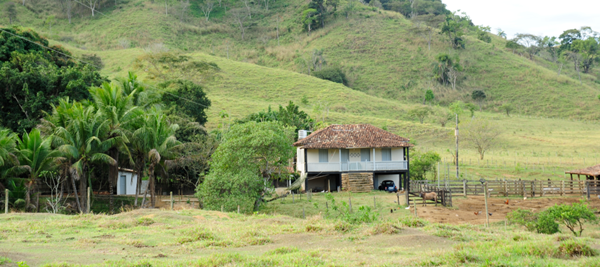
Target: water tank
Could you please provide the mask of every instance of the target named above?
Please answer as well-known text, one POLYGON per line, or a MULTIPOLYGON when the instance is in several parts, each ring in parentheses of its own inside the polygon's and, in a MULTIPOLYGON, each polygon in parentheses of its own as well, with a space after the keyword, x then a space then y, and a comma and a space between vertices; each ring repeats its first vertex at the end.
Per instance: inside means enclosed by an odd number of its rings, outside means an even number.
POLYGON ((308 131, 306 130, 299 130, 298 133, 298 140, 300 140, 307 137, 307 135, 308 131))

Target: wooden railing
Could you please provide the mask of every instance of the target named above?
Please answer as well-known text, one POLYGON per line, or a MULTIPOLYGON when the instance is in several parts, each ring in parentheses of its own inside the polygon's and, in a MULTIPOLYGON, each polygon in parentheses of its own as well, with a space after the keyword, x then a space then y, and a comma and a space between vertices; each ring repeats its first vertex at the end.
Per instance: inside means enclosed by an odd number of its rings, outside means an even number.
MULTIPOLYGON (((501 196, 505 197, 512 196, 533 197, 557 195, 563 196, 568 195, 596 195, 600 195, 600 181, 595 181, 591 180, 585 181, 574 181, 570 180, 556 181, 522 180, 488 180, 488 195, 491 196, 501 196)), ((455 195, 483 195, 484 191, 484 186, 480 181, 474 180, 466 180, 460 181, 455 180, 451 181, 440 181, 439 188, 447 190, 455 195)), ((438 182, 430 180, 412 180, 410 183, 410 192, 433 191, 432 189, 438 187, 438 182)))

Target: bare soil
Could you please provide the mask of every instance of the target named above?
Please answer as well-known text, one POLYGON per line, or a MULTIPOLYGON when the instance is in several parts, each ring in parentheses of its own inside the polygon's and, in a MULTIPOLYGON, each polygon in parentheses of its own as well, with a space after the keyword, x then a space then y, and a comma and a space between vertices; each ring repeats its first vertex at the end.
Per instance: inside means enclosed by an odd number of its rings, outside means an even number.
MULTIPOLYGON (((438 205, 438 207, 428 205, 424 207, 417 202, 417 210, 418 216, 432 222, 454 224, 484 224, 486 219, 485 212, 485 203, 484 196, 469 196, 466 198, 457 198, 453 199, 454 208, 448 208, 438 205)), ((492 214, 489 219, 491 223, 505 220, 507 214, 517 209, 528 209, 534 211, 540 211, 557 204, 569 204, 577 202, 585 198, 579 197, 543 197, 522 199, 493 197, 488 199, 488 212, 492 214), (508 204, 505 203, 508 199, 508 204)), ((600 210, 600 199, 596 196, 592 196, 588 205, 596 210, 600 210)), ((411 206, 411 212, 415 212, 411 206)))

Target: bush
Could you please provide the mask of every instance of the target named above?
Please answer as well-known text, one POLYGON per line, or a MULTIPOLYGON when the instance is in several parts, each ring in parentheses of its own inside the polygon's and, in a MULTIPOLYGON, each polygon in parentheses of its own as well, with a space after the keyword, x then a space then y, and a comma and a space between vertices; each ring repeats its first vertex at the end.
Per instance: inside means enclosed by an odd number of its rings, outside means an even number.
POLYGON ((553 234, 559 232, 559 226, 549 212, 545 211, 543 212, 537 213, 527 210, 518 209, 508 214, 507 218, 509 223, 524 226, 528 231, 546 234, 553 234))
POLYGON ((338 67, 328 67, 318 71, 316 71, 312 72, 312 75, 318 78, 331 81, 336 83, 340 83, 346 85, 347 87, 348 83, 345 73, 338 67))
POLYGON ((423 220, 419 218, 411 216, 407 216, 399 220, 402 225, 408 227, 415 228, 419 227, 423 227, 426 225, 426 221, 423 220))
POLYGON ((570 240, 561 244, 558 248, 559 252, 564 255, 572 257, 587 256, 589 257, 598 255, 597 254, 597 252, 591 248, 586 244, 582 242, 574 240, 570 240))

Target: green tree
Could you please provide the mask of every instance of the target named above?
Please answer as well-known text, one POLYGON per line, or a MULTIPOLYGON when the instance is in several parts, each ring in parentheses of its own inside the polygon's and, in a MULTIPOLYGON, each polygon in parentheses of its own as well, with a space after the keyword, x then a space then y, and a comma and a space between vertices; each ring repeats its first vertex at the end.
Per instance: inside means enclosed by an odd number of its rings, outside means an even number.
POLYGON ((504 111, 509 118, 510 116, 510 111, 511 113, 514 109, 514 108, 510 103, 507 103, 503 104, 500 108, 500 110, 504 111))
POLYGON ((522 45, 529 56, 529 60, 533 60, 533 57, 538 54, 541 50, 543 48, 539 46, 539 45, 542 39, 538 36, 531 34, 517 34, 515 40, 522 45))
POLYGON ((460 117, 464 112, 465 105, 462 101, 458 100, 460 101, 456 101, 450 104, 449 108, 452 114, 456 114, 460 119, 460 117))
POLYGON ((507 39, 507 35, 506 32, 499 28, 497 30, 497 35, 502 38, 507 39))
POLYGON ((489 26, 478 26, 477 29, 477 37, 478 39, 487 43, 491 43, 491 38, 488 33, 492 30, 491 29, 489 26))
POLYGON ((417 118, 420 122, 422 125, 423 123, 425 118, 431 113, 431 109, 429 107, 425 106, 421 107, 419 107, 409 110, 408 114, 409 116, 417 118))
POLYGON ((473 118, 475 113, 475 111, 477 108, 477 106, 475 104, 471 103, 465 103, 464 106, 470 113, 471 118, 473 118))
POLYGON ((348 82, 345 74, 340 67, 327 67, 320 70, 316 70, 311 73, 313 77, 314 76, 321 79, 328 80, 333 82, 342 84, 347 86, 348 82))
POLYGON ((452 85, 453 89, 455 89, 456 84, 458 76, 458 73, 462 71, 462 67, 458 55, 452 56, 448 54, 443 53, 436 56, 436 61, 438 62, 433 63, 433 71, 434 77, 440 84, 445 85, 452 85))
POLYGON ((207 120, 206 110, 210 107, 211 103, 203 89, 203 87, 186 80, 178 80, 176 81, 170 81, 160 84, 159 87, 163 89, 162 102, 168 107, 172 108, 178 113, 182 113, 194 118, 195 121, 201 125, 205 124, 207 120))
POLYGON ((435 164, 441 160, 440 156, 437 152, 430 151, 423 153, 416 150, 411 157, 411 179, 420 180, 425 180, 426 178, 427 172, 435 171, 435 164))
POLYGON ((14 19, 15 21, 18 13, 17 12, 14 2, 6 2, 4 5, 4 12, 5 16, 9 18, 9 24, 12 24, 14 19))
POLYGON ((434 117, 435 121, 441 125, 441 127, 445 127, 446 124, 453 118, 452 113, 451 115, 449 111, 444 108, 439 109, 434 113, 434 117))
POLYGON ((54 135, 57 138, 56 143, 60 145, 58 149, 67 160, 71 163, 70 172, 73 180, 79 180, 79 192, 81 193, 80 212, 87 212, 90 207, 86 207, 86 193, 90 178, 89 173, 90 164, 100 164, 117 165, 117 161, 105 153, 118 142, 115 137, 109 138, 109 126, 101 112, 98 112, 94 106, 85 106, 80 103, 73 103, 70 110, 62 112, 70 112, 71 121, 65 126, 56 127, 54 135))
POLYGON ((593 210, 589 208, 587 204, 582 200, 581 202, 570 205, 566 204, 558 205, 551 207, 547 210, 554 220, 558 221, 563 224, 576 236, 581 236, 584 229, 584 224, 598 224, 599 220, 597 216, 595 215, 593 210))
POLYGON ((482 103, 487 97, 487 96, 484 91, 478 90, 476 90, 472 92, 471 96, 473 100, 475 100, 478 104, 480 111, 482 111, 482 103))
POLYGON ((435 97, 432 90, 431 91, 430 89, 425 92, 424 103, 422 104, 426 104, 428 102, 431 104, 433 101, 435 97))
POLYGON ((16 141, 19 137, 14 133, 7 129, 0 129, 0 166, 6 166, 12 164, 18 164, 18 159, 16 153, 17 152, 16 147, 16 141))
POLYGON ((585 40, 574 40, 571 47, 572 51, 577 53, 581 56, 581 60, 580 64, 582 68, 582 73, 589 73, 596 63, 600 61, 600 46, 599 41, 595 38, 591 37, 585 40))
POLYGON ((513 54, 514 54, 517 49, 520 49, 524 47, 518 43, 516 39, 512 39, 507 41, 505 47, 512 50, 513 54))
POLYGON ((452 48, 456 49, 465 48, 465 41, 463 40, 464 32, 471 20, 467 17, 462 17, 455 12, 447 15, 445 21, 441 25, 441 33, 446 35, 452 47, 452 48))
MULTIPOLYGON (((146 116, 144 125, 145 131, 144 133, 148 135, 144 140, 145 144, 141 147, 147 150, 147 155, 149 182, 148 190, 150 191, 151 199, 151 207, 154 207, 156 199, 155 195, 156 173, 156 168, 159 167, 163 177, 167 178, 167 165, 175 160, 180 156, 180 152, 182 148, 182 143, 178 141, 175 134, 180 125, 174 124, 170 124, 167 120, 165 115, 157 109, 152 109, 146 116)), ((142 207, 145 203, 146 193, 143 198, 142 207)))
POLYGON ((319 23, 318 24, 319 15, 318 11, 316 9, 312 8, 308 8, 302 12, 302 15, 301 20, 304 26, 308 32, 308 34, 316 27, 318 27, 319 23))
POLYGON ((91 66, 78 64, 66 55, 71 55, 67 50, 52 45, 52 49, 59 52, 48 50, 34 43, 49 46, 48 41, 31 31, 12 29, 3 29, 0 33, 0 88, 3 88, 0 100, 0 124, 16 132, 28 131, 37 125, 46 112, 51 112, 52 104, 56 104, 60 98, 65 97, 75 100, 89 99, 88 87, 97 86, 106 80, 91 66), (34 42, 28 42, 20 38, 26 38, 34 42))
POLYGON ((274 111, 269 107, 267 111, 260 111, 260 112, 251 114, 242 119, 237 121, 237 123, 246 123, 251 121, 258 122, 277 121, 281 122, 285 126, 292 127, 296 133, 300 130, 313 130, 315 126, 315 121, 307 114, 299 109, 299 106, 295 105, 291 100, 286 107, 280 105, 277 111, 274 111))
POLYGON ((129 95, 125 95, 120 87, 116 84, 110 84, 106 82, 100 87, 90 89, 90 93, 93 99, 95 107, 100 113, 106 124, 108 133, 106 138, 114 140, 113 146, 108 149, 107 154, 114 159, 117 164, 109 165, 109 173, 108 177, 109 191, 109 209, 112 213, 113 207, 113 194, 114 186, 118 178, 118 170, 119 156, 121 153, 130 158, 131 156, 126 144, 129 142, 127 138, 127 131, 133 127, 138 119, 143 113, 138 107, 132 105, 134 91, 129 95))
POLYGON ((60 153, 51 147, 52 141, 52 137, 42 138, 40 131, 37 129, 32 129, 29 134, 25 133, 23 134, 21 139, 17 139, 18 145, 18 156, 20 164, 27 166, 28 176, 25 181, 26 190, 26 208, 30 208, 31 202, 31 193, 35 188, 38 182, 38 179, 43 172, 51 170, 55 167, 54 160, 60 156, 60 153))
POLYGON ((272 179, 278 174, 287 172, 287 168, 295 150, 291 145, 293 141, 293 128, 284 126, 279 122, 252 122, 233 125, 213 155, 209 174, 197 190, 197 195, 205 208, 216 210, 223 205, 228 210, 234 210, 238 205, 245 211, 257 210, 263 202, 263 198, 268 195, 272 187, 272 179))

